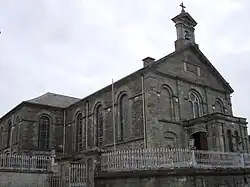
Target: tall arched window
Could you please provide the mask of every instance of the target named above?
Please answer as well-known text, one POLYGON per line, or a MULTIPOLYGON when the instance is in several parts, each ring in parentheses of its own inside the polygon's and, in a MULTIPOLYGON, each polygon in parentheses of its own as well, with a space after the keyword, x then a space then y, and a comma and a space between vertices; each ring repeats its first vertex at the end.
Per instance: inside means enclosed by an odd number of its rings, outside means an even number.
POLYGON ((202 115, 201 104, 201 100, 199 96, 194 92, 190 92, 189 95, 189 101, 191 108, 193 116, 193 118, 201 117, 202 115))
POLYGON ((160 95, 157 96, 160 96, 159 105, 160 113, 164 118, 164 119, 172 121, 174 116, 173 117, 174 111, 174 107, 172 97, 173 97, 171 88, 169 86, 165 85, 164 84, 161 88, 160 95))
POLYGON ((129 100, 127 94, 123 94, 120 98, 119 103, 119 118, 118 135, 119 139, 117 140, 122 141, 123 141, 126 136, 129 135, 126 133, 128 133, 126 129, 128 129, 129 117, 129 100))
POLYGON ((96 131, 96 146, 102 146, 103 144, 103 129, 104 131, 103 126, 103 109, 102 105, 98 105, 95 110, 95 115, 96 131))
POLYGON ((224 113, 224 110, 222 101, 218 99, 216 99, 215 106, 215 111, 213 112, 224 113))
POLYGON ((90 148, 94 145, 93 142, 94 136, 93 138, 92 131, 93 133, 92 127, 94 126, 93 124, 89 122, 89 112, 90 114, 89 110, 90 106, 89 108, 89 101, 87 101, 86 104, 86 123, 85 123, 87 131, 87 135, 86 139, 87 143, 87 147, 90 148))
POLYGON ((83 114, 79 113, 76 118, 76 151, 81 151, 83 147, 83 122, 82 115, 83 114))
POLYGON ((0 149, 2 149, 4 145, 3 140, 3 136, 4 130, 2 129, 4 129, 1 125, 0 130, 0 149))
POLYGON ((49 117, 47 116, 42 116, 39 121, 39 148, 50 148, 50 131, 51 121, 49 117))
POLYGON ((239 147, 240 139, 239 134, 236 130, 234 133, 235 139, 236 151, 239 151, 239 147))
POLYGON ((232 134, 230 130, 227 130, 228 146, 229 150, 228 148, 229 152, 234 152, 233 145, 233 143, 232 134))
POLYGON ((8 131, 7 145, 10 146, 11 138, 11 134, 12 124, 10 119, 8 122, 7 132, 8 131))
POLYGON ((21 117, 19 116, 17 116, 13 125, 12 126, 12 145, 17 144, 19 141, 19 132, 21 120, 21 117))

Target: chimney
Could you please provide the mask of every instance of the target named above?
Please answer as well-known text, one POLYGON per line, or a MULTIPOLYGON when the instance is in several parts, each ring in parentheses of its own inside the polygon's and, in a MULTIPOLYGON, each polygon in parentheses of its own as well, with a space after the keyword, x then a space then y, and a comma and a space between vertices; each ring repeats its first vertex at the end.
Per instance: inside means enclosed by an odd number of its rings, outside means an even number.
POLYGON ((153 64, 155 61, 155 59, 151 57, 147 57, 142 60, 143 62, 143 67, 149 66, 153 64))

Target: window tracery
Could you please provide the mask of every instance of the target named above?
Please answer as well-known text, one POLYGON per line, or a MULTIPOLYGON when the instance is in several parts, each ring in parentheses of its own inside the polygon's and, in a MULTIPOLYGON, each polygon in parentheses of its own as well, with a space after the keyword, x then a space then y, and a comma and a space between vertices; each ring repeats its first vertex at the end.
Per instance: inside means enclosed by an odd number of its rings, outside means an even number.
POLYGON ((190 92, 189 95, 189 101, 193 116, 193 118, 201 117, 202 115, 201 104, 201 100, 199 96, 194 92, 190 92))

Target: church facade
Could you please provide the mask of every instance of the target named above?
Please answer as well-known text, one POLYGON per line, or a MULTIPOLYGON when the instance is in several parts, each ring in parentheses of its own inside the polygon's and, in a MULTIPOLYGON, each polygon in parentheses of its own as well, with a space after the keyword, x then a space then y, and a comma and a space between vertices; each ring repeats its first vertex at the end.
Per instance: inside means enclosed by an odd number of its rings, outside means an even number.
POLYGON ((89 158, 93 151, 100 150, 110 151, 114 149, 120 150, 127 149, 163 148, 194 149, 207 151, 249 153, 249 145, 246 118, 238 117, 233 115, 231 99, 231 95, 234 91, 229 84, 200 50, 195 40, 195 30, 196 22, 187 12, 183 11, 171 20, 175 23, 177 35, 174 52, 158 60, 148 57, 143 60, 143 67, 137 71, 106 87, 82 99, 65 96, 51 93, 47 93, 37 98, 28 101, 24 101, 6 114, 0 120, 0 154, 50 154, 55 148, 57 157, 69 159, 75 157, 89 158))

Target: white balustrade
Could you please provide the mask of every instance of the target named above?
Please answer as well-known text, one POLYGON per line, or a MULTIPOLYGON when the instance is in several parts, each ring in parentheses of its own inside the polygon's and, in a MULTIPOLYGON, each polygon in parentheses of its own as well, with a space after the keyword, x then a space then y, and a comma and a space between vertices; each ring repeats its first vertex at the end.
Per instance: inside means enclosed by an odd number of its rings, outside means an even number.
POLYGON ((69 182, 70 186, 85 186, 87 182, 87 172, 85 164, 71 164, 71 165, 69 169, 69 182))
POLYGON ((242 156, 244 161, 244 167, 246 168, 250 168, 250 154, 246 153, 245 152, 242 156))
POLYGON ((158 148, 153 149, 140 149, 120 150, 104 153, 101 156, 101 171, 110 171, 114 172, 119 171, 147 170, 158 169, 163 169, 186 168, 191 167, 208 169, 219 168, 235 168, 250 167, 250 155, 246 154, 226 152, 204 151, 185 149, 174 149, 158 148))
POLYGON ((36 156, 18 155, 0 155, 0 169, 6 169, 25 170, 41 170, 50 171, 52 162, 51 161, 51 157, 45 156, 36 156))
POLYGON ((198 150, 196 151, 195 152, 195 158, 197 165, 197 167, 204 168, 237 168, 244 167, 244 160, 242 160, 242 154, 238 153, 226 152, 206 151, 202 151, 198 150))

